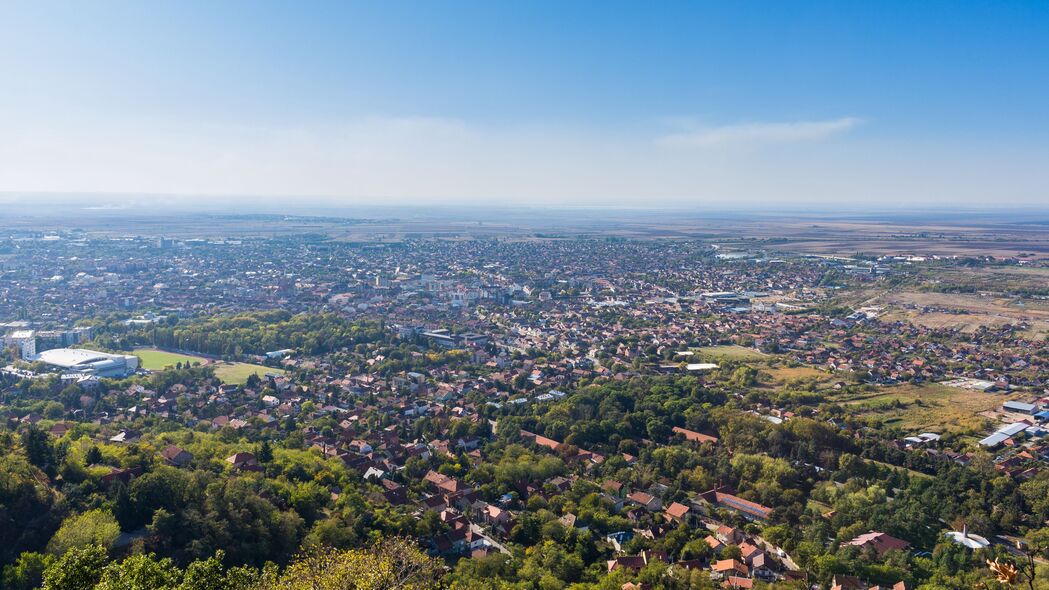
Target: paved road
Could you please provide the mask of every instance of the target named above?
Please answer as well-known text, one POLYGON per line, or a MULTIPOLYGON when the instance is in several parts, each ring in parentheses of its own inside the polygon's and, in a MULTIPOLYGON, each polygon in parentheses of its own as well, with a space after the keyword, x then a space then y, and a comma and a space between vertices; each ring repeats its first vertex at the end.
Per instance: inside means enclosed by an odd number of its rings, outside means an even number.
POLYGON ((503 545, 492 538, 477 524, 471 523, 470 525, 471 531, 485 539, 490 545, 494 547, 502 553, 509 555, 511 554, 510 550, 503 545))
POLYGON ((763 546, 766 551, 771 552, 779 557, 788 570, 797 571, 801 569, 792 559, 787 552, 763 539, 761 536, 755 536, 756 540, 763 546))

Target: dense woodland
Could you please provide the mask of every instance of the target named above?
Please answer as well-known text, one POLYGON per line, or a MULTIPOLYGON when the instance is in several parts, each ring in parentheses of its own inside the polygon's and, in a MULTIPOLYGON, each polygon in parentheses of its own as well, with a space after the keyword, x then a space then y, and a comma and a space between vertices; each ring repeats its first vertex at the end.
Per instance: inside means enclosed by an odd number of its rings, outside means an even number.
POLYGON ((328 353, 359 344, 377 341, 384 337, 385 331, 382 323, 377 321, 351 321, 332 313, 293 314, 286 311, 275 310, 249 312, 233 315, 218 315, 181 323, 174 316, 145 330, 127 327, 113 321, 101 323, 98 344, 115 349, 129 349, 136 345, 149 345, 169 349, 185 350, 218 357, 237 358, 245 354, 255 355, 286 348, 294 349, 313 355, 328 353))

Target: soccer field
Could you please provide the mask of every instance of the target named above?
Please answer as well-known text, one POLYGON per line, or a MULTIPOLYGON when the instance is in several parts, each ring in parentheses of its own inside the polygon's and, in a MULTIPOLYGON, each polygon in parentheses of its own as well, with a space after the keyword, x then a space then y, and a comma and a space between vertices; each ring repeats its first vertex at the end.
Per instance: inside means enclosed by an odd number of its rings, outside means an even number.
MULTIPOLYGON (((206 358, 185 354, 168 352, 150 348, 135 349, 134 354, 140 358, 141 368, 153 371, 159 371, 169 368, 173 368, 179 361, 183 364, 197 362, 202 365, 210 363, 206 358)), ((248 363, 216 361, 210 365, 214 368, 215 376, 225 383, 238 384, 244 384, 252 373, 262 377, 267 373, 283 374, 284 370, 248 363)))
POLYGON ((149 370, 162 370, 169 367, 173 367, 180 362, 184 364, 188 363, 197 362, 204 364, 208 361, 201 357, 163 351, 156 349, 143 348, 134 350, 133 354, 139 357, 141 368, 149 370))

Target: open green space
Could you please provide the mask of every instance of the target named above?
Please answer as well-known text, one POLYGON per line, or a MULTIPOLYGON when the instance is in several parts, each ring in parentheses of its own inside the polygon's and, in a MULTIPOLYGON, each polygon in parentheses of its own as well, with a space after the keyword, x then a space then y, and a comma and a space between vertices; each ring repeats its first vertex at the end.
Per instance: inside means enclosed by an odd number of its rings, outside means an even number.
POLYGON ((697 348, 696 351, 703 356, 717 359, 728 360, 754 360, 766 358, 769 356, 755 349, 736 345, 721 345, 697 348))
POLYGON ((262 377, 267 373, 284 374, 283 370, 250 363, 211 361, 202 357, 164 351, 152 348, 140 348, 133 352, 141 361, 140 366, 146 370, 159 371, 175 367, 177 363, 194 363, 207 364, 211 362, 216 376, 225 383, 238 384, 244 384, 252 373, 262 377))
POLYGON ((158 349, 147 348, 133 350, 133 354, 139 357, 141 368, 148 370, 162 370, 169 367, 173 367, 178 363, 189 363, 198 362, 204 365, 208 361, 201 357, 163 351, 158 349))
POLYGON ((926 479, 934 479, 934 476, 911 469, 894 465, 884 462, 871 459, 865 459, 869 463, 879 465, 879 466, 894 470, 901 470, 908 473, 912 477, 916 477, 926 479))
POLYGON ((250 375, 255 374, 261 377, 268 373, 283 374, 284 370, 259 365, 235 362, 233 363, 219 362, 214 365, 215 375, 221 380, 226 383, 237 384, 244 384, 250 375))

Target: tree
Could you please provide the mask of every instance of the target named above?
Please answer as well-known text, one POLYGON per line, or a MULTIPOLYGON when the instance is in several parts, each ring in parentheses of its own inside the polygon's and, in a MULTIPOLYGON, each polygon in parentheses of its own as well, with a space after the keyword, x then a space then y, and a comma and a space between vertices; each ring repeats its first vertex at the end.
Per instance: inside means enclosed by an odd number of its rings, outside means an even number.
POLYGON ((261 383, 261 379, 257 373, 251 373, 247 378, 245 386, 249 389, 254 389, 258 387, 261 383))
POLYGON ((84 463, 88 466, 101 463, 103 459, 103 456, 98 446, 92 445, 85 454, 84 459, 84 463))
POLYGON ((257 460, 263 464, 269 464, 273 459, 273 453, 272 448, 268 440, 263 440, 259 447, 257 454, 257 460))
POLYGON ((130 498, 134 513, 137 520, 135 524, 140 525, 150 520, 155 510, 162 508, 172 513, 176 512, 181 505, 190 485, 189 476, 184 472, 170 466, 158 466, 156 469, 133 480, 129 488, 130 498))
POLYGON ((100 579, 107 560, 107 553, 105 548, 96 545, 83 547, 74 547, 67 551, 49 565, 44 572, 42 590, 82 590, 94 588, 100 579))
POLYGON ((231 587, 222 566, 222 561, 225 555, 224 551, 218 551, 215 555, 207 559, 193 561, 186 568, 182 581, 176 590, 229 590, 231 587))
POLYGON ((153 554, 133 555, 118 563, 110 563, 104 570, 96 590, 164 590, 173 589, 181 576, 181 572, 169 558, 159 559, 153 554))
POLYGON ((314 480, 296 485, 290 496, 289 503, 308 524, 312 524, 320 515, 321 511, 330 500, 332 494, 314 480))
POLYGON ((4 590, 31 590, 40 586, 44 572, 54 559, 51 555, 42 554, 34 552, 26 552, 21 554, 16 562, 4 567, 2 581, 0 585, 4 590))
POLYGON ((742 555, 741 549, 737 545, 731 544, 724 547, 721 554, 721 559, 741 559, 742 555))
POLYGON ((113 515, 108 511, 101 509, 96 509, 66 518, 48 544, 48 551, 55 555, 62 555, 73 548, 91 546, 99 546, 106 550, 110 548, 120 534, 120 527, 113 515))
MULTIPOLYGON (((57 419, 62 417, 65 413, 65 407, 59 402, 51 400, 45 403, 42 413, 46 419, 57 419)), ((79 399, 80 390, 75 385, 71 385, 61 392, 61 397, 67 397, 71 394, 75 396, 73 399, 79 399), (71 388, 73 391, 69 392, 71 388)))
POLYGON ((41 429, 31 425, 22 435, 22 443, 27 457, 30 463, 39 468, 49 475, 54 475, 55 465, 55 451, 48 434, 41 429))
POLYGON ((341 551, 328 548, 315 550, 293 562, 277 579, 265 579, 257 586, 257 590, 304 590, 352 588, 356 590, 430 590, 438 587, 438 580, 442 570, 438 562, 426 556, 406 539, 395 538, 386 540, 372 548, 341 551))

